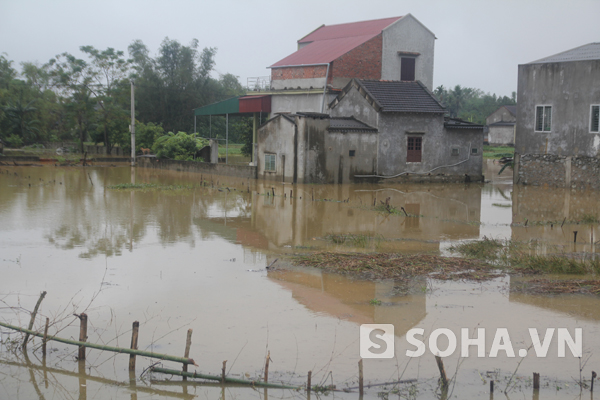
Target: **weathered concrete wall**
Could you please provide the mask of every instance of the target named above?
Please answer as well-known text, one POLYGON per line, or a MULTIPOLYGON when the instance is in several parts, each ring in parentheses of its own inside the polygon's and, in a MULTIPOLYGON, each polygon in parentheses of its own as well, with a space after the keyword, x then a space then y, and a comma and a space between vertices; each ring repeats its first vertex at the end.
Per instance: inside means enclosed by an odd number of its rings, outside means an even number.
POLYGON ((519 164, 518 168, 515 172, 515 182, 519 184, 539 186, 544 185, 558 187, 562 187, 584 189, 600 189, 600 158, 583 156, 576 157, 551 155, 529 154, 519 155, 519 164))
POLYGON ((357 132, 348 133, 321 131, 317 129, 308 129, 309 156, 305 181, 319 183, 343 183, 354 182, 354 175, 371 175, 376 174, 377 162, 377 133, 357 132), (317 147, 324 147, 319 154, 317 147), (354 150, 354 156, 350 156, 350 150, 354 150), (319 157, 320 153, 325 157, 319 157), (314 157, 312 161, 310 157, 314 157), (322 163, 324 158, 324 166, 322 163))
POLYGON ((497 122, 516 122, 516 116, 515 116, 508 111, 505 107, 501 107, 486 118, 486 125, 490 125, 497 122))
POLYGON ((242 166, 223 164, 217 164, 201 162, 168 160, 163 160, 152 158, 138 158, 137 166, 144 168, 149 168, 169 170, 173 170, 183 172, 190 172, 210 174, 243 178, 256 178, 256 167, 248 166, 242 166))
MULTIPOLYGON (((279 113, 313 112, 321 113, 323 92, 314 92, 316 93, 288 94, 281 94, 273 95, 271 101, 271 111, 272 115, 279 113)), ((325 104, 323 106, 324 112, 327 112, 327 104, 335 98, 336 94, 326 94, 325 104)))
POLYGON ((412 15, 408 14, 398 21, 383 30, 383 42, 381 79, 386 80, 400 80, 401 62, 401 58, 398 51, 420 53, 415 62, 415 79, 423 82, 430 91, 433 90, 433 80, 435 36, 416 19, 412 15))
POLYGON ((295 153, 295 141, 297 140, 296 125, 282 116, 278 116, 260 128, 257 133, 257 177, 265 179, 287 182, 293 182, 294 178, 294 161, 298 157, 295 153), (276 171, 265 171, 265 154, 276 154, 276 171))
POLYGON ((517 125, 515 151, 521 154, 550 154, 562 156, 600 156, 600 133, 590 133, 590 104, 600 104, 600 60, 548 63, 518 65, 518 102, 517 125), (535 132, 535 115, 537 105, 552 105, 552 120, 550 132, 535 132))
POLYGON ((379 123, 379 114, 368 102, 363 95, 358 92, 354 87, 339 101, 334 108, 329 110, 331 117, 346 117, 351 116, 372 127, 377 128, 379 123))
POLYGON ((515 138, 515 125, 495 125, 489 126, 488 137, 488 141, 490 145, 510 145, 514 144, 515 138))

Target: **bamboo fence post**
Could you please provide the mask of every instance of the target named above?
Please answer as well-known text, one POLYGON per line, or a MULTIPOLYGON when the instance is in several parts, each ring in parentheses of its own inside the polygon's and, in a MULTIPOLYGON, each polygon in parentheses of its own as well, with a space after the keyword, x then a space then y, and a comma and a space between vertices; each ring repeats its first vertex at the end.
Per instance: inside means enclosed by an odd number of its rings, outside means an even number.
MULTIPOLYGON (((29 330, 31 331, 33 329, 34 321, 41 303, 45 296, 47 292, 43 291, 40 295, 40 296, 31 315, 31 317, 28 329, 29 330)), ((22 346, 23 350, 25 350, 29 339, 29 335, 30 334, 26 333, 22 346)))
POLYGON ((45 326, 43 339, 42 346, 43 357, 46 357, 46 353, 47 347, 46 342, 47 344, 47 339, 49 324, 49 319, 47 316, 45 326))
POLYGON ((435 357, 440 374, 443 388, 447 388, 448 386, 448 382, 444 366, 441 357, 436 355, 435 357))
MULTIPOLYGON (((226 377, 225 378, 225 383, 241 384, 256 387, 263 387, 285 389, 291 389, 298 390, 302 387, 273 383, 266 383, 259 380, 255 381, 226 377)), ((154 372, 167 374, 181 376, 186 376, 190 378, 195 378, 218 381, 222 381, 223 377, 218 375, 211 375, 194 372, 194 373, 189 372, 185 373, 181 371, 156 367, 152 367, 150 370, 154 372)))
POLYGON ((267 358, 266 357, 265 367, 264 382, 268 382, 268 375, 269 367, 270 355, 270 351, 268 351, 267 358))
MULTIPOLYGON (((134 350, 127 348, 123 348, 79 341, 62 338, 54 336, 47 336, 47 341, 56 341, 58 342, 76 346, 82 346, 95 349, 126 354, 135 354, 141 356, 176 362, 184 364, 192 364, 196 365, 193 359, 179 357, 142 350, 134 350)), ((30 330, 15 326, 0 321, 0 326, 2 326, 17 331, 27 333, 34 336, 43 337, 43 334, 30 330)))
POLYGON ((311 391, 311 385, 312 371, 308 371, 307 384, 307 390, 309 394, 311 391))
MULTIPOLYGON (((191 341, 193 329, 188 329, 187 333, 186 344, 184 355, 185 358, 189 358, 189 356, 191 345, 191 341)), ((184 372, 188 372, 188 368, 187 364, 184 364, 182 368, 183 373, 184 372)), ((185 381, 188 379, 184 375, 183 380, 185 381)))
POLYGON ((590 389, 591 393, 593 393, 594 383, 594 381, 597 376, 596 372, 594 371, 592 371, 591 387, 590 389))
POLYGON ((534 372, 533 375, 533 389, 535 390, 539 390, 539 380, 540 374, 534 372))
MULTIPOLYGON (((81 313, 78 317, 80 320, 80 332, 79 341, 82 342, 86 342, 87 340, 87 320, 88 322, 87 314, 83 313, 81 313)), ((85 350, 86 349, 85 345, 80 345, 79 348, 78 360, 85 360, 85 355, 86 357, 85 350)))
POLYGON ((362 397, 364 395, 363 372, 363 359, 362 359, 358 362, 359 372, 359 395, 362 397))
POLYGON ((226 366, 227 360, 225 360, 224 362, 223 360, 222 370, 221 379, 221 383, 223 383, 224 384, 226 380, 226 366))
POLYGON ((577 239, 577 237, 578 231, 573 231, 574 237, 574 243, 576 243, 577 239))
MULTIPOLYGON (((133 350, 137 350, 138 346, 139 323, 139 321, 134 321, 132 327, 132 335, 131 344, 130 348, 133 350)), ((136 361, 136 357, 135 353, 130 355, 129 364, 129 371, 135 371, 136 361)))

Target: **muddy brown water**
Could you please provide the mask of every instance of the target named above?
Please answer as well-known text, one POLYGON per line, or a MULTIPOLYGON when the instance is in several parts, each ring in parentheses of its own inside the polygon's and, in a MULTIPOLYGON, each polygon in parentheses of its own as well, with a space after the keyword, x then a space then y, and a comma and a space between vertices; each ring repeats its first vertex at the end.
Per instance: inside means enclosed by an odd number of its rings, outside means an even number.
MULTIPOLYGON (((458 349, 443 361, 449 376, 457 375, 450 390, 459 398, 489 397, 489 379, 495 379, 497 397, 516 369, 509 398, 534 398, 530 378, 533 372, 542 373, 542 398, 576 398, 579 394, 579 370, 589 382, 591 371, 600 369, 600 360, 594 350, 600 346, 600 300, 594 296, 537 296, 511 292, 511 282, 520 279, 507 276, 483 283, 439 281, 422 277, 410 283, 419 289, 406 295, 401 281, 360 281, 311 269, 292 266, 280 260, 276 271, 265 271, 266 265, 286 254, 327 249, 333 251, 389 251, 449 254, 448 247, 459 241, 490 237, 523 240, 537 239, 562 252, 595 253, 600 235, 598 224, 579 222, 600 215, 599 193, 535 187, 512 187, 509 175, 495 176, 500 167, 488 162, 486 175, 493 178, 492 183, 461 185, 294 185, 194 174, 115 167, 0 167, 0 320, 24 327, 41 291, 48 291, 35 326, 39 330, 46 316, 53 322, 49 334, 76 339, 80 333, 74 313, 87 312, 90 322, 88 341, 128 348, 132 321, 140 321, 139 349, 183 356, 187 329, 193 329, 191 356, 200 365, 189 370, 218 375, 225 359, 230 377, 260 379, 268 350, 271 356, 269 380, 303 385, 309 370, 313 372, 313 385, 335 384, 338 389, 357 386, 360 324, 393 324, 395 329, 395 359, 364 359, 365 384, 417 378, 416 383, 400 385, 397 394, 390 385, 366 389, 366 398, 433 398, 437 392, 438 369, 429 348, 423 357, 409 359, 404 352, 416 349, 405 340, 409 329, 422 328, 427 336, 437 328, 449 328, 458 337, 458 349), (474 346, 469 357, 460 358, 460 328, 467 328, 473 336, 476 328, 485 328, 485 349, 488 356, 497 328, 507 328, 516 353, 531 344, 528 328, 537 328, 542 335, 547 328, 582 328, 583 363, 567 351, 567 357, 558 358, 556 336, 545 359, 529 353, 525 358, 505 356, 478 358, 474 346), (193 189, 150 190, 113 190, 106 186, 129 182, 165 185, 192 185, 193 189), (389 198, 389 203, 419 217, 379 214, 370 208, 389 198), (333 234, 354 238, 337 244, 326 238, 333 234), (578 231, 577 243, 573 243, 573 231, 578 231)), ((75 360, 77 349, 52 341, 46 361, 42 360, 38 338, 30 345, 28 358, 10 349, 21 335, 1 327, 0 368, 0 398, 110 399, 133 398, 306 398, 304 391, 182 385, 179 378, 139 376, 153 361, 139 356, 135 379, 130 379, 127 356, 90 350, 84 371, 75 360)), ((327 397, 355 399, 359 394, 334 392, 327 397)), ((180 369, 175 363, 163 362, 164 367, 180 369)))

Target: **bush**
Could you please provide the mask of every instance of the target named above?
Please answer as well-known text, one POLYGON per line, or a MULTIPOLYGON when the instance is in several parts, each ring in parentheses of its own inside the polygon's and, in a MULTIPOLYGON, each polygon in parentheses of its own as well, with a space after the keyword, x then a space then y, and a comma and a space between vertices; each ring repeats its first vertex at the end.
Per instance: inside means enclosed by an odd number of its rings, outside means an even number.
POLYGON ((22 147, 24 143, 21 137, 17 135, 12 134, 4 139, 7 148, 20 148, 22 147))
POLYGON ((184 132, 179 132, 176 134, 169 132, 169 133, 157 139, 151 149, 158 158, 165 158, 179 160, 189 161, 193 160, 199 150, 208 145, 208 140, 201 138, 195 138, 194 135, 189 135, 184 132))

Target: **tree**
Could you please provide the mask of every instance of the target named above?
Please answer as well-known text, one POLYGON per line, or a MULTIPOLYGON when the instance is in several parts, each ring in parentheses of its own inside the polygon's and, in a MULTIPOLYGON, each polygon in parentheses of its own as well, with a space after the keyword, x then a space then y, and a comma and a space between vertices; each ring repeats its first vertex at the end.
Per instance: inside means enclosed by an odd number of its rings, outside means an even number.
POLYGON ((169 132, 169 133, 159 138, 155 143, 152 149, 158 158, 164 158, 189 161, 193 160, 199 150, 208 145, 208 140, 200 138, 195 138, 194 135, 183 132, 179 132, 176 134, 169 132))

